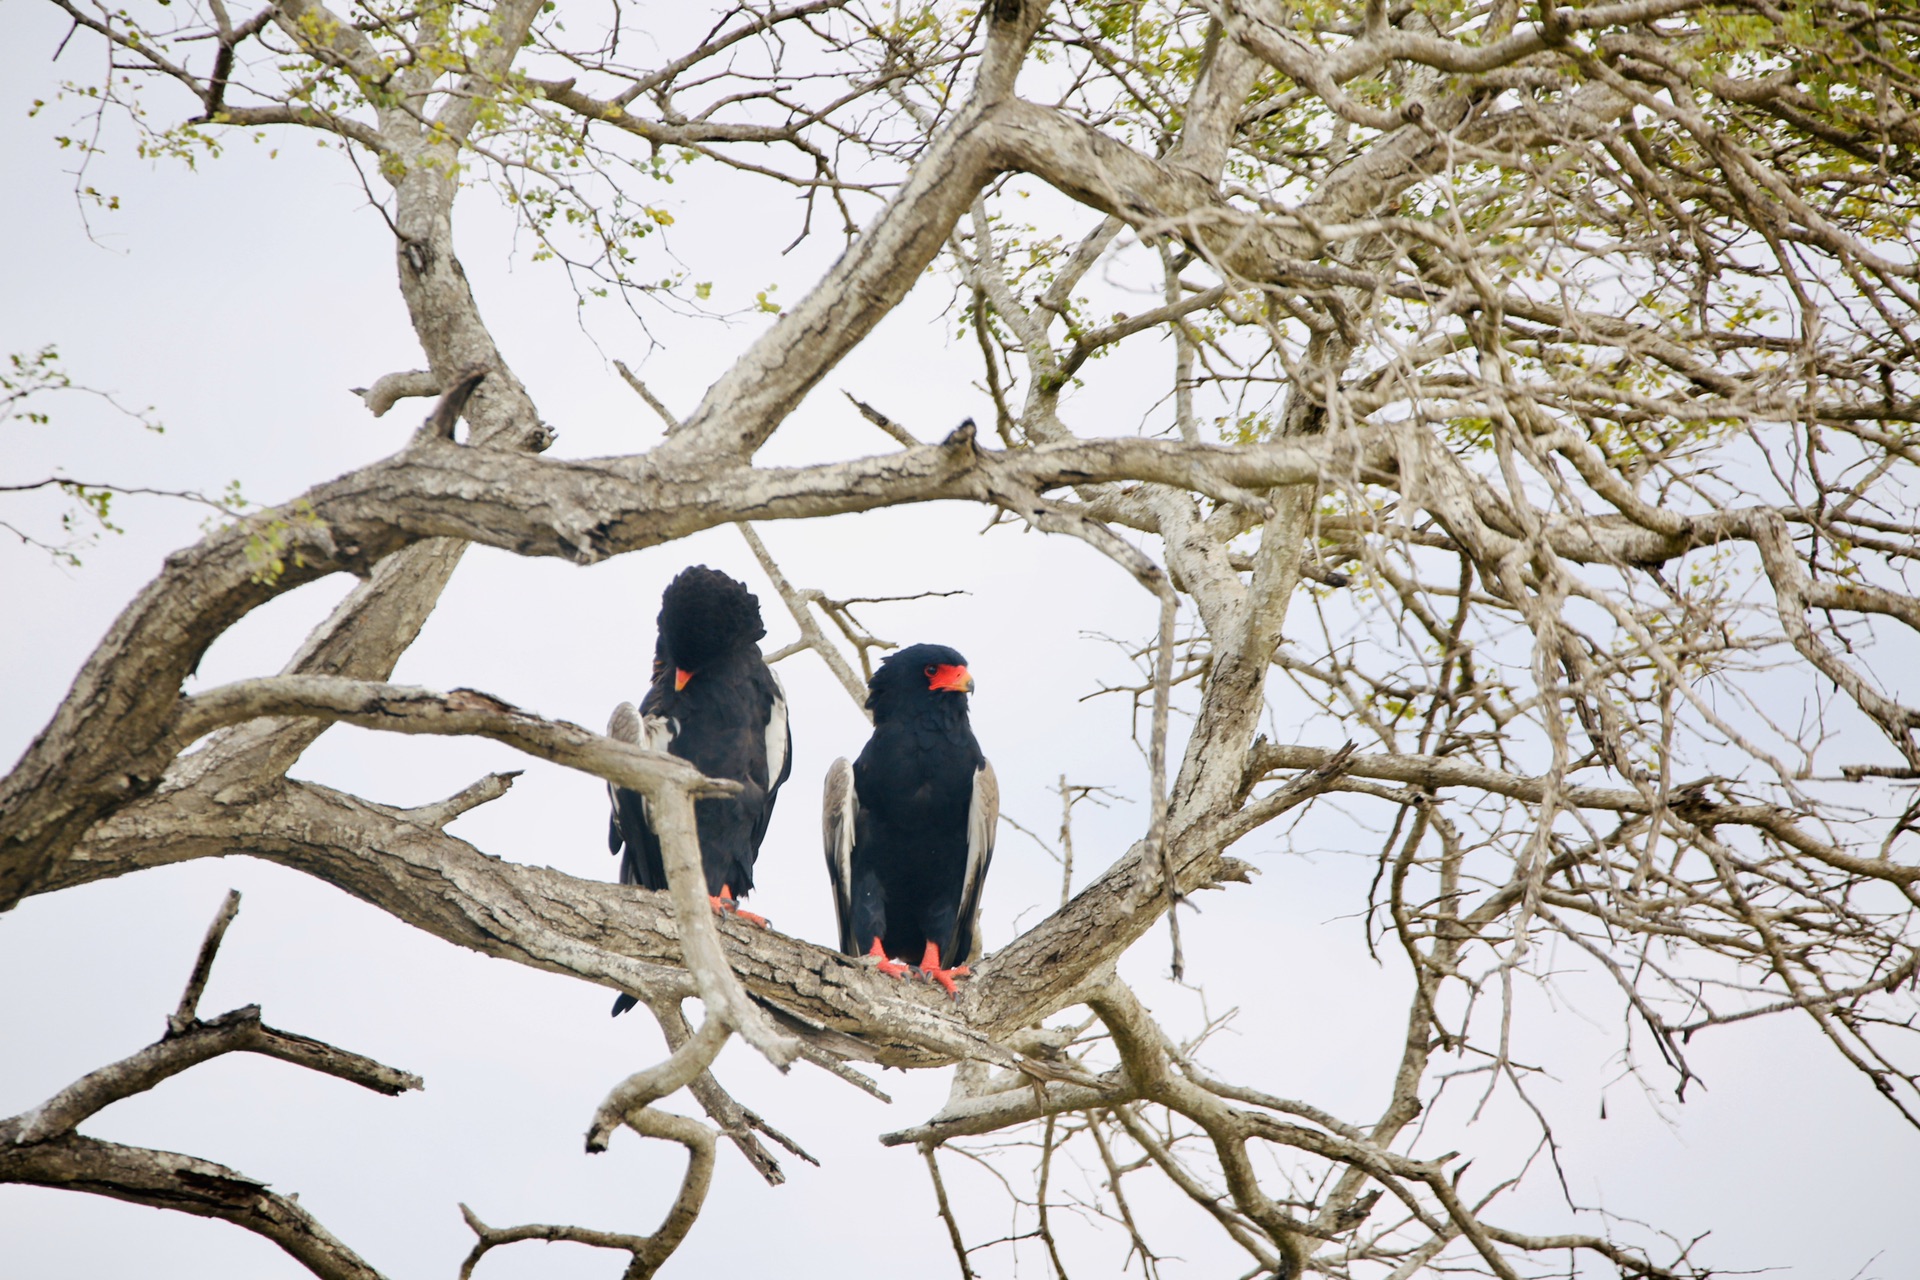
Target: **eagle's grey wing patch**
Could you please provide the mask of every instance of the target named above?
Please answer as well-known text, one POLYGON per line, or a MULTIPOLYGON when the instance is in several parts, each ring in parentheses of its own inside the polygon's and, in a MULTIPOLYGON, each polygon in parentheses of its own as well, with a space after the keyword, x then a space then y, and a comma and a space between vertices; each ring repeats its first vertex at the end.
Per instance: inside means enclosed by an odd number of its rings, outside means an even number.
POLYGON ((995 844, 999 814, 999 793, 997 779, 989 762, 983 760, 974 777, 968 815, 967 859, 960 907, 955 920, 955 933, 945 953, 949 964, 969 963, 977 944, 979 911, 983 886, 995 844))
POLYGON ((843 756, 835 760, 826 775, 822 813, 824 850, 832 885, 839 926, 839 942, 842 953, 856 954, 852 930, 852 860, 855 832, 857 802, 851 765, 843 756))
POLYGON ((623 742, 638 744, 641 739, 641 719, 633 702, 623 701, 614 709, 609 722, 607 736, 623 742))
MULTIPOLYGON (((639 743, 641 731, 639 714, 633 703, 622 700, 612 712, 606 735, 622 742, 639 743)), ((607 788, 611 808, 608 838, 610 852, 618 854, 625 842, 620 827, 620 806, 616 788, 609 782, 607 788)))
POLYGON ((765 733, 765 742, 769 791, 775 790, 786 780, 791 762, 791 740, 787 702, 779 677, 773 675, 775 692, 765 733))

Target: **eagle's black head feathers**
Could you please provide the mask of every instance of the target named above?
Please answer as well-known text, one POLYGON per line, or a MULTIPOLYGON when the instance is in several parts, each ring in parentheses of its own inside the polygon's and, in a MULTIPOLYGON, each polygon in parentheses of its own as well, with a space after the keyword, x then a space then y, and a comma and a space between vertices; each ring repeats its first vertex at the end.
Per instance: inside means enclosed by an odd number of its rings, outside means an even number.
POLYGON ((659 635, 664 657, 679 668, 694 671, 742 644, 756 642, 766 634, 756 596, 739 581, 701 564, 684 569, 664 590, 658 621, 659 635))
POLYGON ((934 644, 916 644, 886 656, 869 683, 868 708, 881 718, 895 711, 904 711, 916 704, 952 704, 964 717, 966 702, 964 697, 948 699, 943 695, 970 693, 973 687, 964 656, 950 647, 934 644))

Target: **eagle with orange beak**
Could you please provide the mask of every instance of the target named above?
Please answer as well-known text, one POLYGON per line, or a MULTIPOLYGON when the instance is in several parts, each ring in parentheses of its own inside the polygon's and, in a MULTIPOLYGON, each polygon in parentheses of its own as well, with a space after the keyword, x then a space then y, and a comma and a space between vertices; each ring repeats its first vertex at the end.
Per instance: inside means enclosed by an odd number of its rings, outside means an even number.
POLYGON ((962 654, 946 646, 919 644, 887 656, 869 682, 868 704, 875 731, 856 761, 836 760, 827 775, 823 817, 825 851, 838 913, 841 950, 847 955, 875 957, 880 971, 899 978, 915 963, 920 974, 958 995, 954 979, 966 974, 976 938, 982 887, 993 851, 998 819, 998 783, 969 725, 968 698, 976 686, 962 654))
MULTIPOLYGON (((696 833, 713 908, 764 925, 763 918, 739 910, 736 901, 751 892, 758 851, 765 837, 778 790, 790 774, 792 750, 785 696, 756 643, 766 634, 756 597, 739 581, 705 566, 692 566, 675 577, 662 594, 651 684, 637 711, 627 702, 616 710, 608 733, 687 760, 707 776, 740 782, 738 794, 700 799, 695 803, 696 833)), ((669 887, 660 847, 640 793, 611 786, 610 851, 622 854, 620 882, 660 890, 669 887)), ((635 998, 623 994, 612 1009, 615 1016, 634 1006, 635 998)))

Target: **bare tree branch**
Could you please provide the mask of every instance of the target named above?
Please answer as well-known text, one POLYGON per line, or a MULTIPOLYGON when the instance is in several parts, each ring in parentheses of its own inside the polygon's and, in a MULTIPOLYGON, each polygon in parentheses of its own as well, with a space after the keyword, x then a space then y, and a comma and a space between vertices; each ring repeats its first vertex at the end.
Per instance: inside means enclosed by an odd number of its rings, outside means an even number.
MULTIPOLYGON (((1160 1275, 1159 1207, 1173 1204, 1265 1273, 1385 1280, 1462 1271, 1508 1279, 1562 1264, 1689 1280, 1726 1267, 1650 1227, 1515 1209, 1505 1193, 1561 1157, 1527 983, 1553 993, 1569 965, 1615 1002, 1628 1075, 1686 1090, 1690 1033, 1790 1014, 1919 1125, 1906 990, 1917 971, 1920 721, 1896 670, 1920 625, 1914 463, 1920 31, 1898 7, 1842 0, 1829 22, 1695 0, 1443 7, 1359 0, 1302 18, 1273 0, 1221 0, 1136 14, 1065 0, 889 16, 845 0, 731 8, 666 49, 667 25, 623 8, 610 26, 535 0, 376 13, 287 0, 236 21, 221 3, 164 17, 53 0, 109 70, 84 92, 80 192, 111 113, 151 155, 213 155, 218 138, 305 129, 340 150, 393 239, 394 273, 426 365, 359 392, 377 417, 406 395, 442 398, 401 450, 178 550, 104 636, 0 790, 0 902, 238 849, 339 887, 433 937, 645 1000, 670 1053, 614 1087, 591 1123, 592 1150, 624 1126, 689 1148, 680 1195, 654 1235, 481 1223, 464 1274, 499 1244, 542 1238, 618 1249, 646 1276, 674 1252, 706 1200, 715 1134, 652 1104, 684 1086, 769 1183, 781 1173, 762 1137, 808 1157, 718 1085, 710 1064, 736 1032, 783 1067, 797 1056, 877 1093, 848 1062, 960 1067, 945 1107, 883 1140, 921 1146, 963 1277, 985 1248, 1068 1275, 1068 1207, 1160 1275), (843 600, 788 580, 755 525, 953 500, 1094 546, 1153 596, 1157 626, 1117 641, 1144 674, 1117 688, 1135 711, 1144 822, 1117 859, 1072 838, 1073 788, 1061 774, 1061 906, 983 961, 957 1003, 882 978, 826 948, 712 917, 702 893, 693 799, 726 790, 686 764, 465 689, 443 694, 387 684, 470 543, 585 565, 735 522, 800 632, 854 701, 888 643, 843 600), (1287 815, 1332 794, 1353 867, 1353 919, 1406 988, 1373 1109, 1343 1116, 1205 1066, 1226 1015, 1154 1014, 1114 973, 1164 914, 1186 979, 1187 896, 1253 879, 1239 844, 1288 846, 1287 815), (676 357, 681 315, 726 313, 697 243, 667 238, 677 218, 714 215, 702 173, 724 164, 730 210, 772 192, 793 200, 799 243, 828 208, 845 248, 820 280, 781 297, 683 421, 621 362, 613 367, 668 427, 657 448, 603 459, 540 458, 554 437, 496 342, 455 250, 456 207, 487 186, 574 296, 589 334, 605 296, 676 357), (667 896, 488 857, 445 827, 511 785, 505 773, 404 811, 287 776, 328 724, 483 737, 646 794, 670 865, 667 896), (936 445, 850 395, 897 450, 763 467, 753 459, 829 372, 911 297, 964 339, 1001 448, 983 448, 970 420, 936 445), (184 694, 208 648, 261 605, 335 572, 361 581, 275 676, 184 694), (1426 1157, 1468 1078, 1475 1112, 1504 1096, 1539 1125, 1538 1158, 1426 1157), (968 1247, 935 1153, 945 1144, 998 1178, 1013 1207, 1006 1233, 968 1247), (1060 1198, 1075 1163, 1090 1189, 1060 1198)), ((204 1022, 195 1013, 223 926, 216 921, 165 1039, 0 1127, 0 1172, 233 1218, 330 1276, 371 1274, 292 1205, 218 1165, 92 1142, 72 1129, 101 1106, 222 1051, 266 1052, 382 1088, 411 1079, 235 1013, 204 1022)), ((31 422, 46 369, 19 358, 0 372, 0 411, 31 422)))
POLYGON ((166 1036, 132 1056, 92 1072, 33 1109, 0 1122, 0 1181, 71 1189, 230 1221, 269 1239, 323 1280, 379 1280, 379 1273, 328 1232, 291 1198, 269 1191, 266 1185, 219 1165, 189 1156, 99 1141, 76 1134, 76 1127, 109 1105, 144 1092, 198 1064, 230 1052, 250 1052, 287 1061, 391 1096, 423 1086, 420 1078, 331 1045, 266 1026, 257 1006, 247 1006, 204 1022, 194 1013, 225 931, 238 911, 239 893, 230 891, 210 926, 176 1012, 169 1017, 166 1036))

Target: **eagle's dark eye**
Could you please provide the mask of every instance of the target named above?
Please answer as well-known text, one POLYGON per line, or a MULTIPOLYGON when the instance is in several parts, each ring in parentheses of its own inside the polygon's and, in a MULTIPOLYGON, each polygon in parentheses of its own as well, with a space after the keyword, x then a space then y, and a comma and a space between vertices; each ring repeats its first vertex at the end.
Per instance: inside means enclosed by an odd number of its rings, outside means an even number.
POLYGON ((924 673, 927 677, 931 678, 935 675, 936 667, 932 665, 929 665, 924 668, 924 673))

